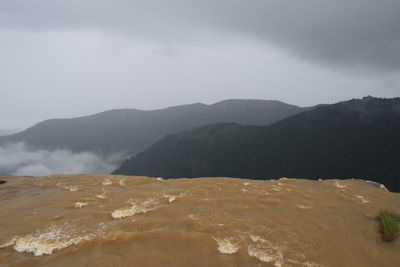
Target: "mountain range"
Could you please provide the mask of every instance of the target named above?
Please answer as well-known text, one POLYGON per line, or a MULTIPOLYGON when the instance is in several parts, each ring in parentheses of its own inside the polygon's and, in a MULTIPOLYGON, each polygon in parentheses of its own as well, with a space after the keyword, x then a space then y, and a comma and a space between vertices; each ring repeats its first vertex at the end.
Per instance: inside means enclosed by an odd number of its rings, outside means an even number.
POLYGON ((303 111, 310 109, 287 104, 279 101, 259 100, 245 100, 236 99, 223 101, 209 105, 198 103, 172 107, 164 109, 147 111, 134 109, 127 109, 111 110, 89 116, 69 119, 54 119, 43 121, 24 131, 9 136, 0 136, 0 144, 8 143, 23 142, 38 148, 55 149, 55 148, 68 149, 74 151, 87 151, 110 152, 124 150, 131 153, 135 153, 146 148, 154 142, 168 134, 177 133, 187 129, 219 122, 231 122, 246 125, 267 125, 303 111))
POLYGON ((353 178, 366 179, 384 184, 392 191, 400 191, 400 98, 386 99, 366 97, 329 105, 320 106, 294 115, 267 126, 248 126, 231 123, 220 123, 188 130, 181 133, 167 136, 126 161, 114 172, 115 174, 142 175, 167 178, 186 177, 234 177, 256 179, 273 179, 283 177, 291 177, 312 179, 341 178, 339 179, 353 178))

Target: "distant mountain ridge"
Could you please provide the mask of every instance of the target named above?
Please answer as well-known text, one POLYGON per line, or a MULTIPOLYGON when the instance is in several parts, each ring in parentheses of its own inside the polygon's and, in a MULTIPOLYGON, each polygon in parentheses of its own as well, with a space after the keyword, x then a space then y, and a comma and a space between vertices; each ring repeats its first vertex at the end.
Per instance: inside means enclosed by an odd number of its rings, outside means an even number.
POLYGON ((199 103, 172 107, 156 110, 147 111, 132 109, 111 110, 84 117, 69 119, 54 119, 43 121, 24 131, 16 134, 0 137, 0 144, 8 142, 25 142, 36 147, 49 149, 60 148, 66 148, 75 151, 84 151, 89 150, 93 151, 108 152, 127 150, 131 152, 137 152, 147 147, 157 140, 168 134, 176 133, 191 128, 219 122, 232 122, 247 125, 266 125, 303 111, 307 109, 277 101, 265 100, 251 100, 231 99, 208 105, 199 103))
POLYGON ((124 162, 114 173, 118 174, 141 175, 170 178, 177 177, 208 177, 221 176, 260 179, 290 177, 314 179, 323 178, 355 178, 366 179, 385 184, 391 190, 400 192, 400 98, 384 99, 366 97, 320 107, 291 116, 268 126, 244 126, 236 124, 215 124, 189 130, 179 134, 167 136, 144 151, 124 162))
POLYGON ((12 129, 0 129, 0 136, 10 135, 15 133, 20 132, 20 130, 12 129))

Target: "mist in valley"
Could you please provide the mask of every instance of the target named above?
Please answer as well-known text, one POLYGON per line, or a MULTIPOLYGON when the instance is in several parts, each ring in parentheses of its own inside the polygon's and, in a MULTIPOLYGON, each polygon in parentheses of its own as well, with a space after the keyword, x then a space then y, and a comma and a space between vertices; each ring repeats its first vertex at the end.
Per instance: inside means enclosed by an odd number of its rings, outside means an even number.
POLYGON ((35 148, 23 142, 10 143, 0 146, 0 176, 5 174, 21 176, 42 176, 52 174, 72 174, 87 173, 108 174, 117 168, 122 161, 128 157, 128 154, 124 152, 104 154, 90 151, 80 152, 75 152, 65 149, 60 149, 48 150, 35 148))

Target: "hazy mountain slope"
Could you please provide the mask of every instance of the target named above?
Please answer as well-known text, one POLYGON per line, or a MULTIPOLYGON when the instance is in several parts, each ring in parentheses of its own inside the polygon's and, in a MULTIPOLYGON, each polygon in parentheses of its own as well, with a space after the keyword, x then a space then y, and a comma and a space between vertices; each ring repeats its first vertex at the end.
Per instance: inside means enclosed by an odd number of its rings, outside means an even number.
POLYGON ((10 135, 16 133, 20 131, 21 130, 11 129, 0 129, 0 136, 10 135))
POLYGON ((294 177, 314 179, 323 178, 359 178, 368 179, 385 184, 392 190, 400 192, 400 137, 400 98, 390 99, 380 99, 367 97, 361 100, 355 100, 324 106, 292 116, 269 126, 242 126, 234 124, 224 124, 210 125, 178 134, 165 137, 143 152, 123 163, 114 173, 169 177, 229 176, 262 179, 285 177, 294 177))
POLYGON ((176 133, 190 128, 218 122, 232 122, 250 125, 266 125, 305 110, 299 107, 277 101, 257 100, 227 100, 210 105, 195 104, 172 107, 159 110, 145 111, 130 109, 112 110, 85 117, 70 119, 55 119, 42 122, 20 133, 0 138, 0 143, 24 141, 35 146, 47 148, 67 148, 77 151, 89 150, 100 151, 118 151, 124 149, 135 152, 146 147, 167 134, 176 133))

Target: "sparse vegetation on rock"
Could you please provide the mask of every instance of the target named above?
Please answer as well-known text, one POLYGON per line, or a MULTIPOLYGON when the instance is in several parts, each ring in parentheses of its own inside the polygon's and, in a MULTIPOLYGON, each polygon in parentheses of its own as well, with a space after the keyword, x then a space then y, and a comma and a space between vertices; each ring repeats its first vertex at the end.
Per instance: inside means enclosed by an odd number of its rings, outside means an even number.
POLYGON ((397 216, 392 212, 388 210, 381 210, 378 214, 377 218, 379 222, 380 226, 380 232, 381 230, 383 240, 387 242, 391 242, 395 240, 398 234, 399 230, 399 223, 397 220, 397 216))

